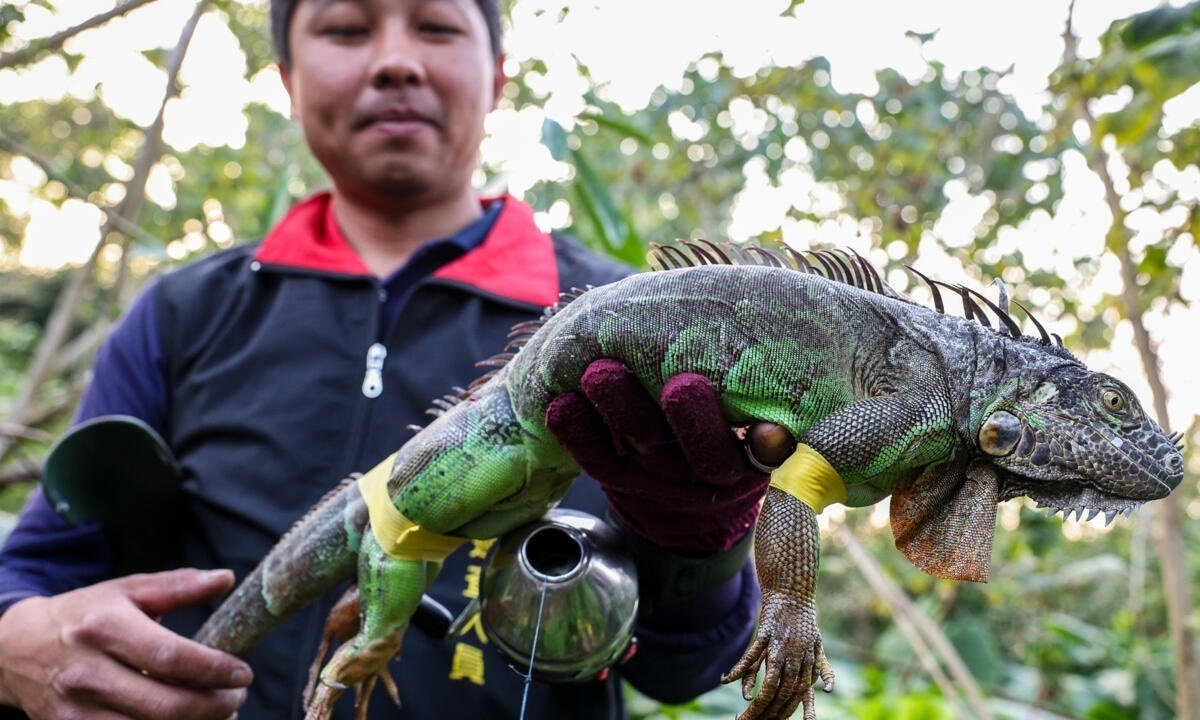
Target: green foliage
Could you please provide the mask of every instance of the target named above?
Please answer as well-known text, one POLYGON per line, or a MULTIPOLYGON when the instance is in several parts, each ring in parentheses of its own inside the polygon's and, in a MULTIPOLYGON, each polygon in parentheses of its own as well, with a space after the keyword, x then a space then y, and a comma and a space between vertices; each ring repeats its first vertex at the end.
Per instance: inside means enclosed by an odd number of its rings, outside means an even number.
MULTIPOLYGON (((29 318, 22 319, 18 314, 12 317, 0 316, 0 372, 0 412, 7 410, 4 400, 16 394, 23 376, 23 371, 37 341, 39 330, 38 325, 29 318)), ((38 312, 38 308, 24 308, 19 313, 38 312)))
POLYGON ((128 180, 127 173, 136 151, 143 141, 141 130, 127 120, 120 119, 98 98, 80 99, 67 96, 61 102, 51 103, 35 101, 8 104, 3 108, 4 138, 30 153, 52 173, 38 194, 41 198, 57 204, 72 196, 72 187, 87 191, 85 199, 103 203, 103 193, 110 185, 128 180))
MULTIPOLYGON (((798 68, 769 68, 747 78, 735 77, 716 55, 698 60, 677 92, 657 91, 646 109, 630 114, 593 94, 576 127, 562 136, 556 128, 544 138, 557 159, 575 158, 576 183, 536 188, 536 204, 544 205, 561 196, 583 205, 588 224, 573 228, 583 238, 598 230, 591 206, 615 202, 616 207, 627 208, 634 234, 661 241, 682 237, 725 237, 732 206, 749 175, 801 178, 784 222, 816 224, 847 216, 858 219, 874 242, 902 238, 914 251, 923 233, 929 232, 948 203, 947 184, 953 182, 966 194, 986 197, 991 207, 975 232, 980 246, 994 239, 1001 228, 1015 226, 1036 212, 1052 210, 1062 193, 1058 165, 1039 128, 1005 95, 996 90, 1000 74, 983 70, 949 79, 940 65, 930 64, 927 76, 914 85, 892 70, 879 75, 880 92, 874 96, 838 93, 830 86, 828 66, 822 58, 798 68), (1026 169, 1037 162, 1047 169, 1037 180, 1028 179, 1026 169), (825 191, 835 192, 841 202, 823 204, 818 197, 825 191)), ((515 102, 518 108, 542 100, 524 89, 515 102)), ((761 241, 781 238, 780 224, 757 235, 761 241)), ((599 230, 602 237, 629 235, 618 226, 599 230)), ((984 275, 996 269, 984 263, 984 275)))
POLYGON ((26 19, 25 9, 32 6, 47 8, 52 8, 53 6, 50 0, 17 0, 13 2, 6 2, 0 6, 0 47, 7 45, 12 37, 11 26, 22 22, 26 19))
MULTIPOLYGON (((607 183, 603 181, 585 152, 572 145, 563 127, 548 118, 543 125, 543 141, 554 159, 561 161, 569 161, 575 170, 578 181, 570 186, 573 205, 590 222, 589 232, 582 233, 581 237, 590 239, 599 249, 636 266, 644 264, 645 247, 634 230, 627 216, 618 208, 607 183)), ((621 134, 625 137, 633 137, 633 130, 626 130, 621 134)), ((617 127, 615 122, 608 127, 617 127)))
POLYGON ((1157 135, 1162 123, 1162 107, 1164 102, 1194 85, 1200 76, 1200 2, 1179 7, 1163 6, 1114 23, 1101 39, 1103 54, 1096 63, 1076 68, 1075 75, 1082 81, 1078 88, 1087 97, 1100 97, 1126 87, 1134 97, 1125 107, 1104 117, 1099 126, 1102 133, 1113 135, 1121 145, 1157 155, 1157 135))
MULTIPOLYGON (((1128 99, 1121 107, 1096 117, 1096 135, 1089 140, 1098 148, 1102 138, 1112 138, 1130 169, 1127 179, 1131 187, 1123 206, 1127 217, 1140 210, 1158 213, 1174 208, 1179 221, 1168 225, 1140 258, 1137 279, 1140 297, 1179 299, 1179 271, 1167 263, 1167 251, 1179 238, 1194 244, 1200 236, 1200 207, 1194 198, 1185 199, 1153 178, 1160 163, 1177 171, 1195 165, 1200 147, 1200 125, 1194 123, 1171 134, 1164 127, 1164 104, 1200 82, 1200 1, 1177 7, 1162 6, 1116 22, 1101 36, 1102 54, 1094 60, 1079 59, 1060 68, 1051 86, 1064 107, 1091 106, 1094 100, 1104 98, 1128 99)), ((1109 250, 1126 241, 1128 229, 1117 225, 1109 238, 1109 250)))
POLYGON ((12 35, 8 27, 14 23, 18 23, 25 20, 25 16, 23 10, 19 7, 15 5, 7 3, 0 7, 0 43, 6 43, 12 35))
POLYGON ((252 76, 267 67, 275 64, 276 59, 269 33, 268 7, 266 3, 256 3, 243 0, 218 0, 212 4, 223 14, 230 29, 237 38, 246 58, 248 68, 247 75, 252 76))

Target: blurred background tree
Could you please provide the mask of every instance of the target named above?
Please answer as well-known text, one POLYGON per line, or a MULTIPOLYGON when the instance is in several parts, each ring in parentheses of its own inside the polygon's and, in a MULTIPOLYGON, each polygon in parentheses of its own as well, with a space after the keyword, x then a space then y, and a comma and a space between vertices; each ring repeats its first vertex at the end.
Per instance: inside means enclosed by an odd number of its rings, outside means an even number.
MULTIPOLYGON (((1007 91, 1014 68, 952 69, 934 58, 937 32, 910 32, 922 67, 881 70, 869 91, 839 90, 836 63, 819 57, 756 64, 707 48, 637 103, 618 96, 577 53, 521 52, 524 28, 565 27, 592 6, 546 0, 514 0, 508 4, 513 50, 505 65, 511 76, 485 152, 481 185, 518 192, 539 211, 539 220, 633 264, 645 265, 647 242, 689 237, 770 243, 850 245, 876 262, 900 290, 912 283, 899 265, 913 263, 931 275, 982 286, 999 277, 1078 353, 1132 382, 1166 427, 1188 429, 1188 477, 1173 498, 1113 527, 1045 515, 1022 501, 1003 505, 990 584, 982 586, 933 580, 913 569, 893 550, 883 509, 827 514, 820 601, 827 644, 839 673, 837 693, 819 699, 822 718, 1200 718, 1192 594, 1198 558, 1194 401, 1198 390, 1188 371, 1197 319, 1200 159, 1200 3, 1158 7, 1114 21, 1096 38, 1084 38, 1074 22, 1074 6, 1049 8, 1028 21, 1062 28, 1058 66, 1036 108, 1007 91), (567 111, 559 104, 563 75, 578 79, 567 111), (541 143, 513 151, 507 139, 523 132, 541 143), (517 168, 516 157, 541 163, 532 175, 517 168)), ((177 263, 258 237, 289 204, 324 182, 279 100, 263 0, 125 0, 92 17, 62 0, 15 0, 0 11, 0 535, 36 480, 47 448, 66 426, 98 344, 137 288, 177 263), (123 86, 95 80, 102 38, 123 37, 141 51, 125 82, 152 99, 134 113, 120 102, 123 86), (232 93, 242 125, 239 141, 186 140, 178 130, 232 93), (225 40, 242 81, 237 87, 211 87, 191 47, 197 32, 225 40), (158 37, 131 36, 120 24, 155 13, 158 37), (83 248, 80 262, 45 261, 37 253, 83 248)), ((745 704, 727 687, 683 707, 663 707, 631 695, 631 713, 640 718, 730 717, 745 704)), ((771 13, 802 25, 814 1, 767 3, 771 13)), ((660 20, 656 32, 687 32, 660 20)), ((651 52, 618 44, 613 53, 651 52)))

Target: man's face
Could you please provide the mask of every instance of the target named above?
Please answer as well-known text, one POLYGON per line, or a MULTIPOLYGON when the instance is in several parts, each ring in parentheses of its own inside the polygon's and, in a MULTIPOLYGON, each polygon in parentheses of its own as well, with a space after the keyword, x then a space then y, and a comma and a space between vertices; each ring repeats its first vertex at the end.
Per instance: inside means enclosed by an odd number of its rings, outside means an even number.
POLYGON ((493 108, 504 78, 492 55, 486 23, 474 0, 301 0, 290 25, 291 65, 281 69, 297 119, 313 152, 340 191, 376 203, 436 200, 457 193, 470 192, 486 114, 493 108))

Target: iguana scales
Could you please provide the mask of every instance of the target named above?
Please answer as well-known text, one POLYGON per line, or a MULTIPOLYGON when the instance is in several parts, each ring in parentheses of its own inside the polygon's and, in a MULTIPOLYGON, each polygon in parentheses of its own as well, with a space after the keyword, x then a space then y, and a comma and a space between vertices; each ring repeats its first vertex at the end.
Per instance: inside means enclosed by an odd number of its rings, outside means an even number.
POLYGON ((362 627, 326 663, 309 706, 309 718, 326 718, 336 697, 350 685, 367 693, 398 651, 410 617, 447 553, 468 538, 491 538, 540 516, 561 498, 580 470, 543 425, 547 406, 558 394, 576 389, 586 365, 601 357, 621 360, 655 396, 669 377, 686 371, 709 377, 731 423, 771 422, 786 428, 799 442, 797 451, 773 472, 753 539, 763 604, 756 638, 724 680, 741 680, 749 705, 741 720, 789 717, 802 703, 806 717, 815 717, 813 689, 819 677, 828 691, 834 681, 817 626, 814 594, 819 550, 817 515, 830 501, 864 507, 891 495, 891 522, 897 546, 917 567, 939 577, 986 581, 998 502, 1023 495, 1059 511, 1116 514, 1167 494, 1182 481, 1183 464, 1178 435, 1168 435, 1147 416, 1127 386, 1107 375, 1090 371, 1038 326, 1039 338, 1022 335, 1003 294, 996 304, 965 288, 929 281, 937 307, 928 309, 889 287, 860 256, 842 252, 790 253, 691 243, 655 249, 663 269, 578 293, 550 309, 542 320, 515 328, 516 354, 480 381, 374 470, 332 492, 290 531, 198 632, 199 641, 237 654, 247 651, 290 615, 357 571, 362 627), (939 285, 961 296, 966 318, 944 313, 939 285), (750 700, 758 670, 765 669, 763 685, 750 700), (984 308, 998 319, 993 329, 984 308))

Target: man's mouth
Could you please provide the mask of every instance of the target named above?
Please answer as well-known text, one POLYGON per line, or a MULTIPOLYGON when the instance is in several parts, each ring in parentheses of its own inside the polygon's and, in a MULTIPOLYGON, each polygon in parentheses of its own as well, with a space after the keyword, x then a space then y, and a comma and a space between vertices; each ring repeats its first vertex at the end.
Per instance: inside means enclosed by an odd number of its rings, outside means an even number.
POLYGON ((437 127, 436 122, 426 115, 408 108, 400 107, 389 107, 361 113, 354 125, 354 130, 360 130, 368 128, 401 131, 414 129, 420 127, 437 127))

